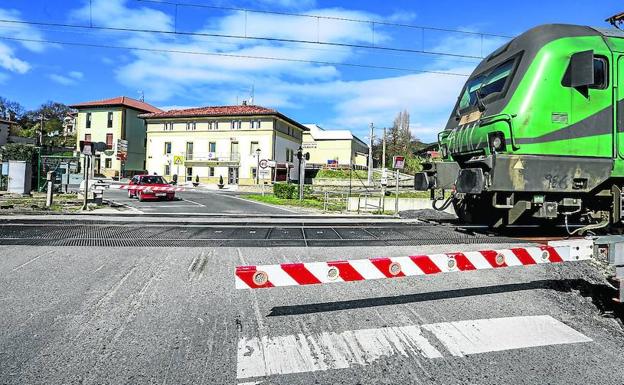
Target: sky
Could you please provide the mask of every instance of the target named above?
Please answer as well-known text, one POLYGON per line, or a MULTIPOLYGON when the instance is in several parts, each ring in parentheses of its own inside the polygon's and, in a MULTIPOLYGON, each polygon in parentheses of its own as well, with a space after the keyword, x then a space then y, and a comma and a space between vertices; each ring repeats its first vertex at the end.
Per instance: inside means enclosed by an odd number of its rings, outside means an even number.
POLYGON ((607 26, 603 19, 624 10, 621 1, 471 1, 435 1, 403 0, 385 1, 253 0, 0 0, 0 96, 19 102, 30 110, 49 100, 69 104, 124 95, 138 99, 144 94, 145 101, 163 109, 236 104, 253 97, 253 103, 274 109, 302 123, 315 123, 327 129, 349 129, 365 140, 370 122, 377 128, 389 127, 399 111, 406 110, 412 115, 410 127, 414 136, 426 142, 433 142, 445 123, 467 76, 483 57, 511 38, 539 24, 556 23, 607 26))

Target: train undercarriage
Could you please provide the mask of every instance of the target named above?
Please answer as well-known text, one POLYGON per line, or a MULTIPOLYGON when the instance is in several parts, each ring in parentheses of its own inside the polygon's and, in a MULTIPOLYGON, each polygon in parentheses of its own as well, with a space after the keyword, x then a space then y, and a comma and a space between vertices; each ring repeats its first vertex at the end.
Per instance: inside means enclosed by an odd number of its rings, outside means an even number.
POLYGON ((622 188, 624 180, 611 177, 613 160, 606 158, 588 158, 523 155, 493 155, 474 156, 460 162, 434 162, 426 164, 423 171, 415 176, 415 189, 421 191, 430 190, 434 209, 444 209, 452 205, 461 222, 473 224, 483 224, 498 228, 511 225, 528 224, 563 225, 569 233, 580 234, 607 229, 612 231, 620 227, 623 217, 622 188))

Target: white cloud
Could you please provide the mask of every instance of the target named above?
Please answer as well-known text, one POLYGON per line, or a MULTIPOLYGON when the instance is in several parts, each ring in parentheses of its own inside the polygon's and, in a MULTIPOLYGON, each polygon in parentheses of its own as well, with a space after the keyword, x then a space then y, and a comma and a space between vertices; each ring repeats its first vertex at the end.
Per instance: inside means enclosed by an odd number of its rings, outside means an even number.
MULTIPOLYGON (((146 99, 153 103, 177 105, 176 99, 183 98, 185 105, 195 102, 199 105, 235 103, 237 97, 248 98, 248 88, 255 84, 256 103, 280 109, 323 105, 323 116, 318 122, 327 127, 352 129, 362 137, 370 121, 378 127, 389 126, 398 112, 406 108, 411 115, 413 133, 429 142, 443 126, 466 78, 427 73, 423 73, 371 78, 371 71, 355 78, 336 65, 254 59, 239 57, 226 57, 132 50, 116 69, 115 76, 121 84, 145 91, 146 99)), ((219 53, 227 55, 273 57, 322 62, 361 62, 367 64, 385 58, 381 52, 270 41, 191 36, 187 37, 142 33, 106 33, 106 40, 112 38, 129 47, 148 47, 152 49, 219 53)), ((372 40, 371 24, 321 19, 311 18, 248 13, 245 26, 245 14, 231 11, 224 16, 207 18, 199 32, 287 39, 367 44, 372 40)), ((94 25, 156 29, 172 29, 172 16, 160 10, 131 6, 128 0, 93 0, 94 25)), ((446 34, 432 40, 429 50, 474 55, 486 54, 501 44, 503 40, 466 34, 446 34)), ((461 73, 470 73, 478 61, 453 58, 413 56, 419 63, 412 66, 431 70, 461 73)), ((389 19, 366 12, 337 8, 305 10, 309 14, 368 20, 389 19)), ((399 37, 404 40, 405 36, 393 36, 390 29, 379 28, 375 33, 375 42, 390 45, 399 37)), ((406 12, 396 12, 388 17, 395 21, 407 21, 417 16, 406 12)), ((83 22, 89 19, 88 5, 70 14, 83 22)), ((289 6, 290 0, 271 0, 269 5, 289 6)), ((392 56, 385 56, 386 60, 392 60, 392 56)), ((76 79, 64 76, 71 81, 76 79)))
MULTIPOLYGON (((30 64, 17 56, 15 49, 11 43, 5 42, 0 42, 0 67, 10 72, 21 74, 28 72, 31 68, 30 64)), ((30 26, 22 24, 5 23, 0 23, 0 34, 9 36, 13 38, 37 40, 42 38, 41 33, 36 29, 30 26)), ((0 8, 0 19, 7 20, 18 21, 22 20, 18 11, 9 9, 4 9, 0 8)), ((17 43, 29 51, 37 52, 41 52, 45 49, 43 43, 25 41, 17 43)), ((7 80, 7 74, 2 74, 2 79, 7 80)))
POLYGON ((54 74, 48 74, 48 78, 57 83, 65 86, 69 86, 74 85, 78 83, 78 81, 82 80, 84 76, 82 72, 76 71, 69 71, 66 75, 54 74))
POLYGON ((85 2, 84 6, 71 12, 69 18, 84 21, 88 21, 97 26, 102 26, 120 28, 149 29, 173 30, 173 25, 171 17, 161 11, 145 7, 129 8, 126 6, 127 0, 95 0, 91 2, 85 2))
POLYGON ((16 57, 13 49, 7 45, 0 42, 0 67, 12 72, 23 74, 29 71, 31 67, 30 64, 16 57))

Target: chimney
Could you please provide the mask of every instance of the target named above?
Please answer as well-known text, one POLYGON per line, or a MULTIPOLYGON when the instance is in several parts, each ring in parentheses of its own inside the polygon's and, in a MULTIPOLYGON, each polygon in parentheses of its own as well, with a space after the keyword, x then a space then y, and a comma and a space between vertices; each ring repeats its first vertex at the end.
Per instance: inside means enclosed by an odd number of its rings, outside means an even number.
POLYGON ((247 100, 243 100, 242 103, 243 106, 247 106, 247 100))

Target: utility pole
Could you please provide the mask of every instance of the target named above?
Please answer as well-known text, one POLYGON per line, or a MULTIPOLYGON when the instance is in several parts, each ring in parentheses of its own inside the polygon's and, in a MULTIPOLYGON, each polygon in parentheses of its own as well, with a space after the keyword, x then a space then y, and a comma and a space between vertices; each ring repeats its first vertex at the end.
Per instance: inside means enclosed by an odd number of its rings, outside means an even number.
POLYGON ((381 185, 380 208, 380 212, 383 214, 385 211, 385 195, 387 179, 386 162, 386 129, 384 126, 383 130, 382 145, 382 174, 381 178, 382 182, 381 185))
POLYGON ((383 130, 382 147, 382 169, 384 169, 385 171, 386 165, 386 129, 384 126, 383 130))
POLYGON ((43 145, 43 134, 44 126, 43 128, 44 122, 44 115, 42 112, 39 118, 40 118, 39 137, 39 146, 42 147, 43 145))
POLYGON ((372 179, 373 157, 373 153, 372 155, 373 145, 374 127, 373 123, 370 123, 369 143, 369 147, 368 168, 368 178, 367 178, 369 187, 372 183, 372 179))

